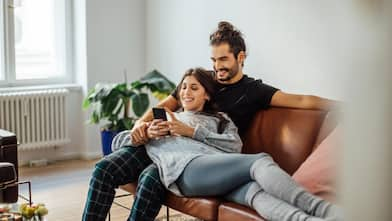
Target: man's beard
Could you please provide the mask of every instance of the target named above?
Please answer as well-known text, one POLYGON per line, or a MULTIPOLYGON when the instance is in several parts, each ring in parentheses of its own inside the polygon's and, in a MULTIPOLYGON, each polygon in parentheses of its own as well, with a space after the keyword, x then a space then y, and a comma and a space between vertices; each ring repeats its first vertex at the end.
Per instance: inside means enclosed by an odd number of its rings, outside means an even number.
POLYGON ((215 70, 216 72, 221 71, 226 71, 228 73, 226 77, 222 78, 218 78, 217 76, 217 80, 222 82, 226 82, 232 79, 238 72, 238 67, 237 65, 231 69, 226 68, 222 68, 218 70, 215 70))

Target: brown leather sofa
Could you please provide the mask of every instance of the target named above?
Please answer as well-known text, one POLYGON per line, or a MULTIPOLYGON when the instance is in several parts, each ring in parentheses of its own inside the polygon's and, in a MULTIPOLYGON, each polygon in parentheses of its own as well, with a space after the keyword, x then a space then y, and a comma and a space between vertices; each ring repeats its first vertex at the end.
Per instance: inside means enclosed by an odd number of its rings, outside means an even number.
MULTIPOLYGON (((314 149, 333 130, 337 123, 337 118, 335 114, 323 111, 282 108, 269 108, 271 109, 259 111, 256 115, 249 130, 243 138, 244 144, 243 153, 255 153, 264 152, 269 153, 278 164, 287 172, 292 175, 312 152, 314 149)), ((226 201, 220 198, 204 197, 206 198, 192 198, 180 197, 168 192, 165 205, 176 210, 207 221, 219 220, 220 221, 231 221, 235 220, 248 221, 264 221, 254 210, 238 204, 226 201)), ((131 193, 135 193, 136 183, 121 186, 121 188, 131 193)))

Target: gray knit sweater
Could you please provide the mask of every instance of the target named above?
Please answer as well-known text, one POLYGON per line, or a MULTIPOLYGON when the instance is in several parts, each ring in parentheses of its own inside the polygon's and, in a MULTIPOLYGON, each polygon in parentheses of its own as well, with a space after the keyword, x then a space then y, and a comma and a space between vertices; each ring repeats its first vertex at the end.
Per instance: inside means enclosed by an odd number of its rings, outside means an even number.
MULTIPOLYGON (((218 118, 212 116, 208 116, 191 112, 175 113, 176 118, 188 125, 195 128, 195 132, 192 138, 180 136, 168 136, 155 140, 151 140, 145 145, 148 154, 152 161, 157 165, 162 183, 170 190, 177 195, 182 195, 175 184, 175 182, 181 174, 188 163, 197 157, 208 154, 214 154, 240 152, 242 147, 242 142, 237 132, 237 128, 226 114, 222 114, 229 122, 221 134, 217 133, 218 118)), ((113 140, 112 149, 115 150, 125 145, 132 145, 130 131, 123 131, 116 136, 113 140)))

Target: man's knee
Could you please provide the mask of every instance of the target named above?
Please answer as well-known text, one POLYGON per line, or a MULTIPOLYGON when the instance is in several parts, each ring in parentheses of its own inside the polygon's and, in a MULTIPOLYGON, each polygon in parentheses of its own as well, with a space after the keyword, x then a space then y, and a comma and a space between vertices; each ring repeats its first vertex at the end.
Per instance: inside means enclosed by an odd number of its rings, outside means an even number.
POLYGON ((108 155, 99 160, 95 165, 95 170, 94 168, 93 176, 97 176, 106 174, 114 176, 118 175, 122 175, 120 174, 116 174, 114 173, 120 172, 126 161, 128 158, 129 160, 132 155, 135 155, 137 150, 132 148, 126 149, 126 147, 119 149, 119 150, 108 155))
POLYGON ((113 163, 109 160, 105 158, 102 158, 100 161, 95 164, 95 168, 94 168, 92 176, 96 178, 98 178, 106 176, 109 174, 112 174, 111 171, 112 173, 111 169, 113 168, 112 165, 113 163))
POLYGON ((152 188, 157 189, 157 191, 161 191, 165 189, 162 183, 161 182, 158 168, 157 167, 155 164, 151 164, 143 170, 139 177, 139 185, 148 186, 150 190, 152 188))

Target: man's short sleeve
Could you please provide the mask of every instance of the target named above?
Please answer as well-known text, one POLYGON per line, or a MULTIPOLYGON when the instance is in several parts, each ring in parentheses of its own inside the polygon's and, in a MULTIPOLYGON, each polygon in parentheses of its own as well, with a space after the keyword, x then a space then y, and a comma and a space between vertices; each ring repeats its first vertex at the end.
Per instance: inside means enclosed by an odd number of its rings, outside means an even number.
POLYGON ((248 94, 249 96, 248 97, 251 103, 256 104, 260 107, 259 108, 265 109, 269 107, 271 102, 272 97, 279 89, 276 88, 267 84, 263 84, 262 80, 258 79, 259 80, 255 80, 249 88, 248 94))
POLYGON ((176 87, 171 94, 174 98, 177 98, 177 94, 178 90, 177 92, 177 87, 176 87))

